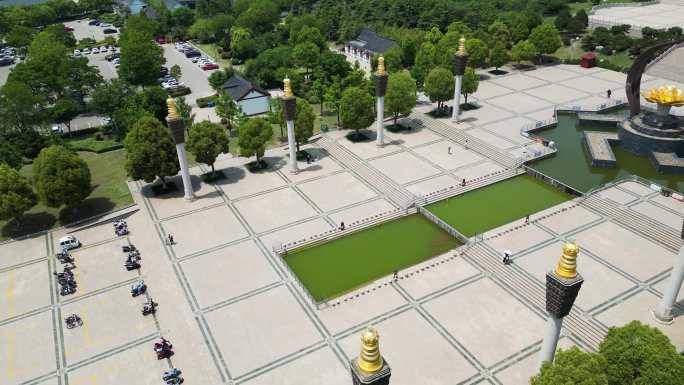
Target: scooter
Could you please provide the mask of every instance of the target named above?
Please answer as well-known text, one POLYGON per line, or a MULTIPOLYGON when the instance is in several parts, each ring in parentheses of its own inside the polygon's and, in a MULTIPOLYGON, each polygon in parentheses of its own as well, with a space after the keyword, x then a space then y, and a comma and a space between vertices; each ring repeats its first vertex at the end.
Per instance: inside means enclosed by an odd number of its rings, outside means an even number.
POLYGON ((81 318, 76 314, 73 314, 65 318, 66 325, 67 329, 71 329, 77 326, 82 326, 83 322, 81 318))
POLYGON ((127 261, 124 265, 127 271, 136 270, 140 268, 141 266, 138 262, 134 261, 127 261))
POLYGON ((132 285, 131 288, 131 293, 133 297, 140 295, 145 293, 147 287, 143 280, 140 280, 132 285))
POLYGON ((185 380, 181 377, 177 377, 166 380, 166 385, 173 385, 182 384, 184 381, 185 380))
POLYGON ((65 285, 67 286, 62 286, 60 289, 60 295, 64 296, 73 294, 76 292, 76 288, 75 286, 65 285))
POLYGON ((173 368, 172 370, 166 371, 162 374, 162 380, 164 381, 168 381, 174 378, 175 378, 179 377, 182 373, 182 371, 181 370, 177 368, 173 368))
POLYGON ((156 307, 159 305, 151 299, 148 302, 144 303, 143 308, 141 311, 142 315, 145 316, 147 315, 156 313, 156 307))
POLYGON ((122 246, 122 250, 125 254, 126 253, 133 251, 136 251, 137 249, 134 245, 130 244, 128 245, 124 245, 122 246))

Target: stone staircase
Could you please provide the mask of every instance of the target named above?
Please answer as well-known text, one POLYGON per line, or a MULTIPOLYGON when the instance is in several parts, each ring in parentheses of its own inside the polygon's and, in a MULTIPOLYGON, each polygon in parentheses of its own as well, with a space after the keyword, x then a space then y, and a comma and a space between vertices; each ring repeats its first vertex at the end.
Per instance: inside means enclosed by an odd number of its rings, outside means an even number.
POLYGON ((374 169, 355 155, 345 148, 326 136, 323 136, 315 143, 321 148, 325 150, 332 156, 343 164, 351 171, 383 194, 392 202, 400 208, 406 208, 412 205, 415 200, 415 196, 407 190, 400 186, 378 171, 374 169))
POLYGON ((582 200, 581 205, 594 210, 598 212, 623 226, 628 228, 644 236, 645 238, 653 240, 673 251, 677 252, 682 245, 681 235, 678 231, 639 213, 627 207, 622 207, 617 203, 611 200, 602 198, 597 194, 590 194, 586 199, 582 200))
POLYGON ((495 162, 507 168, 516 168, 519 164, 519 160, 515 158, 495 147, 446 123, 419 112, 415 112, 410 115, 410 123, 416 126, 425 127, 440 135, 445 137, 461 145, 466 146, 466 139, 468 149, 474 151, 495 162))
MULTIPOLYGON (((526 275, 515 265, 504 265, 501 261, 501 257, 483 242, 478 242, 468 249, 466 253, 470 260, 489 273, 497 280, 510 288, 509 292, 515 296, 520 297, 526 302, 546 314, 546 297, 545 288, 541 287, 538 282, 526 275)), ((578 337, 591 349, 596 350, 607 333, 607 329, 595 321, 582 315, 576 306, 564 319, 564 327, 578 337)))

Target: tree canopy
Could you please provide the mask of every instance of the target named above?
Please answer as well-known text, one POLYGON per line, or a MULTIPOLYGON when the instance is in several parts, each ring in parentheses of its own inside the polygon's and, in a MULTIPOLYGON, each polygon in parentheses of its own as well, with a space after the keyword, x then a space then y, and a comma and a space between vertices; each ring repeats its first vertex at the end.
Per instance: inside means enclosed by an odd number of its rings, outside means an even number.
POLYGON ((296 106, 296 113, 294 125, 296 143, 298 152, 301 143, 306 143, 313 134, 314 126, 316 116, 311 105, 306 100, 298 98, 296 106))
POLYGON ((445 68, 439 67, 431 70, 425 81, 424 87, 424 91, 431 101, 438 103, 438 110, 443 110, 446 101, 450 100, 453 98, 455 83, 454 77, 451 71, 445 68))
POLYGON ((214 164, 218 156, 222 153, 228 153, 229 149, 229 140, 224 129, 221 125, 207 121, 202 121, 192 126, 187 143, 187 148, 195 157, 196 161, 209 165, 212 169, 212 174, 214 174, 214 164))
POLYGON ((360 129, 366 128, 372 124, 375 119, 373 108, 374 103, 373 98, 366 89, 355 87, 350 87, 343 91, 340 103, 340 117, 343 128, 355 130, 357 137, 360 129))
POLYGON ((37 202, 37 198, 31 187, 27 179, 21 175, 18 171, 0 162, 0 220, 6 220, 19 218, 25 212, 31 209, 37 202))
POLYGON ((257 163, 262 166, 264 165, 261 159, 265 153, 266 145, 273 135, 271 124, 266 120, 262 118, 248 118, 239 126, 239 137, 240 155, 246 157, 256 156, 257 163))
POLYGON ((59 207, 63 205, 71 206, 81 202, 91 193, 91 175, 87 164, 74 152, 62 146, 54 145, 43 149, 33 163, 33 181, 38 196, 48 207, 59 207))
POLYGON ((389 75, 387 90, 385 97, 385 110, 393 116, 395 126, 397 124, 397 120, 400 115, 409 115, 417 102, 417 95, 416 82, 407 71, 403 71, 389 75))
POLYGON ((161 124, 157 119, 151 116, 143 116, 134 124, 124 140, 124 146, 126 150, 126 160, 125 165, 128 175, 134 180, 142 179, 149 184, 159 177, 165 186, 165 176, 176 175, 180 169, 174 142, 168 129, 161 124))

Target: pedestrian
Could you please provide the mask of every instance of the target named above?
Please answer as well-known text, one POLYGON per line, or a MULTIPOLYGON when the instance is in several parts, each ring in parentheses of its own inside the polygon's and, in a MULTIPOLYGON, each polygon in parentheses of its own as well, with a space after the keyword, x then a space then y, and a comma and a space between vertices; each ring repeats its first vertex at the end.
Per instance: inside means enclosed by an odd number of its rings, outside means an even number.
POLYGON ((345 226, 344 222, 341 222, 339 228, 340 232, 341 231, 345 230, 345 226))
POLYGON ((468 148, 468 139, 465 139, 465 143, 464 146, 467 151, 468 148))
POLYGON ((453 153, 451 152, 451 148, 452 147, 448 146, 448 154, 449 154, 453 153))
POLYGON ((307 164, 310 164, 311 162, 311 155, 307 153, 306 152, 306 156, 305 156, 307 164))
POLYGON ((530 216, 529 213, 525 218, 525 224, 529 224, 529 220, 530 216))
POLYGON ((393 273, 393 280, 396 281, 399 279, 398 271, 396 269, 393 273))
POLYGON ((462 187, 465 187, 466 183, 466 179, 464 178, 463 177, 461 184, 462 187))
POLYGON ((606 92, 608 100, 609 98, 610 100, 612 93, 612 92, 609 88, 606 92))
POLYGON ((509 250, 505 250, 504 253, 503 261, 502 261, 504 265, 507 265, 511 263, 511 258, 510 260, 511 253, 509 250))
POLYGON ((168 237, 168 241, 170 245, 174 245, 175 244, 173 235, 171 234, 169 234, 168 237))

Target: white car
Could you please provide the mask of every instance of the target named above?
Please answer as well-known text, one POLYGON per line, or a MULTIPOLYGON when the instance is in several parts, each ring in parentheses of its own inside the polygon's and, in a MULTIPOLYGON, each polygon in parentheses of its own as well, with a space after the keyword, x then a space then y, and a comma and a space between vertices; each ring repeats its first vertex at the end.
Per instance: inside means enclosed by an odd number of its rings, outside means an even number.
POLYGON ((58 135, 63 133, 63 131, 62 127, 58 124, 53 124, 51 128, 52 133, 58 135))
POLYGON ((100 51, 98 47, 95 47, 91 49, 91 54, 98 54, 100 51))
POLYGON ((90 50, 89 48, 85 48, 81 50, 81 53, 84 55, 90 54, 90 50))
POLYGON ((81 56, 81 54, 80 50, 76 49, 75 49, 73 53, 73 57, 74 56, 76 57, 81 56))
POLYGON ((81 243, 76 237, 69 235, 59 239, 59 246, 60 250, 68 250, 77 248, 81 246, 81 243))

